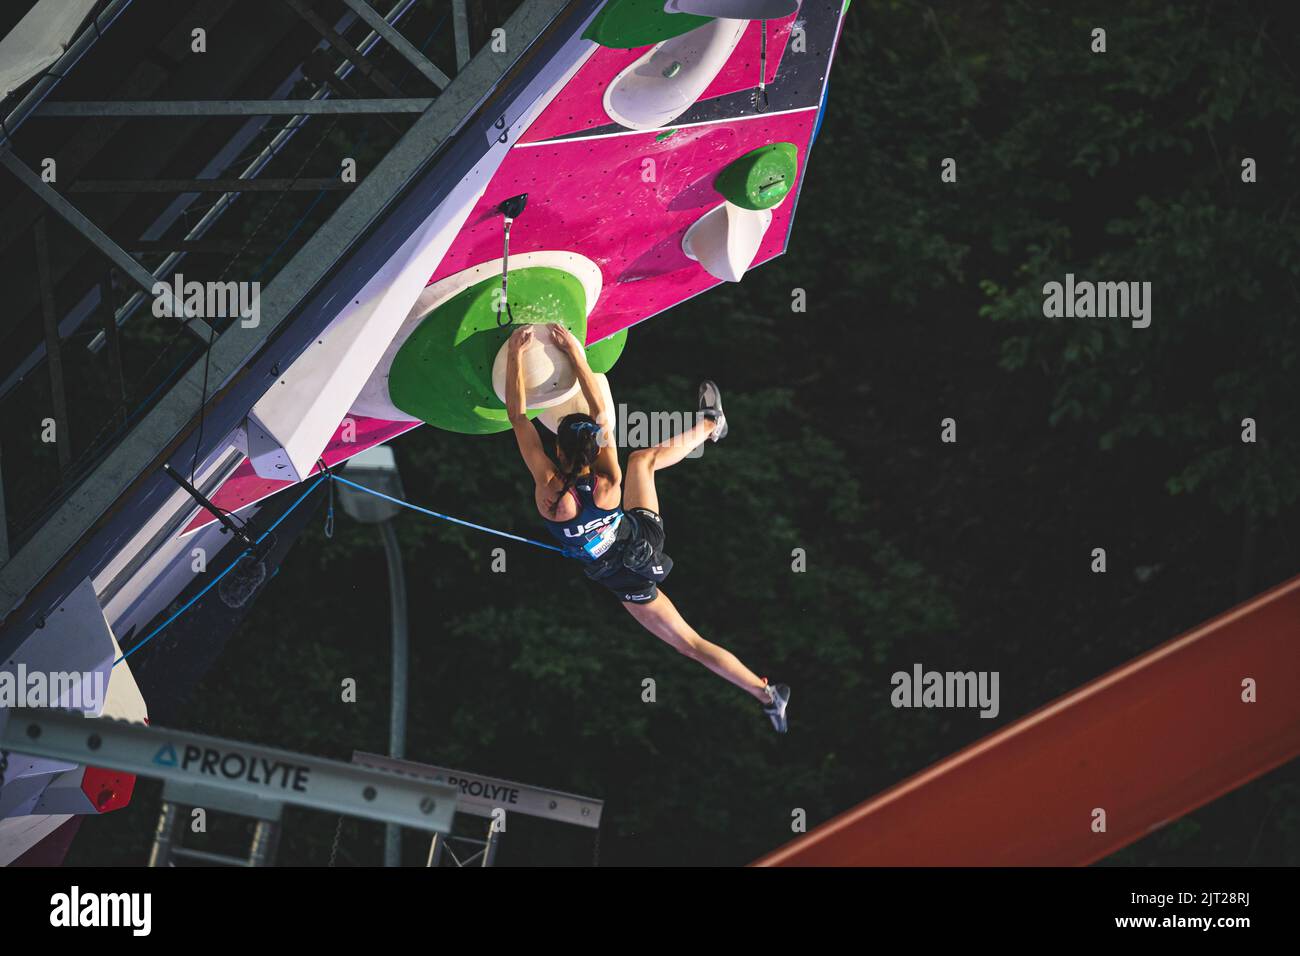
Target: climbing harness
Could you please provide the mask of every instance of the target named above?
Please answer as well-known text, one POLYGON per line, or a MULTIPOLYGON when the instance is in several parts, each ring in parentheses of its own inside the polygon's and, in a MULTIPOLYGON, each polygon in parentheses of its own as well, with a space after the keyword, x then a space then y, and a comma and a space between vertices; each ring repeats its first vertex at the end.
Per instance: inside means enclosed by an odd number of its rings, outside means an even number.
POLYGON ((599 553, 588 559, 583 571, 590 580, 598 581, 624 570, 642 575, 656 557, 653 545, 646 537, 640 521, 631 512, 624 512, 602 530, 612 536, 599 553), (622 548, 612 548, 615 543, 622 544, 622 548))
POLYGON ((510 235, 512 223, 522 212, 526 206, 528 194, 524 193, 510 198, 502 202, 498 207, 504 218, 504 239, 501 293, 501 303, 497 309, 497 325, 503 327, 514 323, 514 321, 508 298, 508 268, 510 235), (507 321, 503 323, 499 317, 504 313, 507 317, 507 321))

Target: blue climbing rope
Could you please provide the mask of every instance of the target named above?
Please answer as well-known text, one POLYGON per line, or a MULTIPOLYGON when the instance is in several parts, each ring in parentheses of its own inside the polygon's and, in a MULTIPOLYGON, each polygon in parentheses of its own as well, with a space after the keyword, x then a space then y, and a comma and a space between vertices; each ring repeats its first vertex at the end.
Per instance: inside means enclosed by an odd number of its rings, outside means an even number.
MULTIPOLYGON (((466 527, 555 552, 565 557, 578 558, 576 551, 502 531, 434 511, 394 497, 339 476, 325 468, 322 472, 274 523, 254 541, 254 545, 260 544, 309 497, 323 481, 336 482, 419 513, 466 527)), ((181 607, 112 663, 114 668, 156 637, 220 583, 243 559, 254 552, 247 547, 227 566, 181 607)), ((332 504, 328 521, 332 525, 332 504)))
POLYGON ((148 635, 112 663, 114 667, 121 663, 155 637, 184 613, 223 579, 250 551, 246 549, 237 557, 235 561, 221 572, 191 599, 148 635))
MULTIPOLYGON (((210 581, 193 597, 137 643, 112 663, 114 667, 121 663, 153 639, 187 611, 213 588, 247 556, 252 553, 252 549, 244 549, 235 560, 210 581)), ((259 544, 277 528, 311 493, 323 481, 333 476, 328 472, 318 476, 296 501, 263 533, 256 540, 253 544, 259 544)))
POLYGON ((567 557, 574 556, 571 552, 558 546, 498 530, 424 508, 361 485, 334 474, 333 480, 366 493, 417 512, 477 530, 496 535, 556 552, 567 557))

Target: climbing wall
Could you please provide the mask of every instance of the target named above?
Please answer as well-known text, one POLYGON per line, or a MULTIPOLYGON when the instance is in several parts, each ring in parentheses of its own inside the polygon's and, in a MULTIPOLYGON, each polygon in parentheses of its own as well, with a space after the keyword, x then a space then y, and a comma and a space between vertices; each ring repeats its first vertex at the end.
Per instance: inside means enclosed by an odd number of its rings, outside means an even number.
MULTIPOLYGON (((498 168, 429 281, 430 287, 458 276, 499 269, 503 236, 502 201, 526 193, 528 204, 512 225, 510 260, 567 253, 594 263, 600 270, 599 297, 586 303, 585 334, 588 347, 720 284, 726 268, 691 259, 682 248, 688 229, 725 202, 715 183, 724 169, 772 143, 791 143, 796 161, 793 183, 763 218, 740 221, 753 232, 737 273, 760 266, 785 251, 825 97, 830 66, 847 4, 840 0, 802 0, 796 13, 775 20, 721 21, 693 17, 702 25, 679 36, 684 14, 665 16, 657 0, 610 0, 604 32, 594 27, 589 36, 609 36, 608 22, 632 22, 668 39, 625 48, 593 44, 592 54, 536 118, 498 168), (636 95, 622 99, 663 118, 663 103, 674 103, 676 77, 702 86, 702 92, 670 109, 671 119, 651 129, 629 129, 611 116, 611 87, 636 83, 636 95)), ((321 458, 333 466, 420 423, 375 416, 373 404, 362 403, 340 425, 321 458)), ((291 484, 258 476, 247 462, 212 496, 217 506, 236 512, 291 484)), ((382 388, 394 355, 421 321, 436 318, 413 313, 367 389, 382 388)), ((496 396, 465 387, 466 401, 503 409, 496 396)), ((211 520, 202 511, 185 531, 194 531, 211 520)))

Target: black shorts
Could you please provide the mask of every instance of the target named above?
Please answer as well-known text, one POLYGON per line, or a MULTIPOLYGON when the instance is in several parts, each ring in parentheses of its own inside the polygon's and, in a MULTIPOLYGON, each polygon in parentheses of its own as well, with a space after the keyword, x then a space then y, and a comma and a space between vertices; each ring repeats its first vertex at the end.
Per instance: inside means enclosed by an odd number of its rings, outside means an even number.
POLYGON ((665 580, 672 568, 672 559, 663 552, 665 535, 662 518, 650 509, 634 508, 625 513, 633 518, 636 530, 633 537, 621 544, 620 549, 632 547, 637 540, 647 541, 652 551, 652 557, 640 570, 634 571, 622 566, 609 575, 598 579, 597 583, 611 591, 625 603, 643 604, 654 600, 658 593, 657 586, 665 580))

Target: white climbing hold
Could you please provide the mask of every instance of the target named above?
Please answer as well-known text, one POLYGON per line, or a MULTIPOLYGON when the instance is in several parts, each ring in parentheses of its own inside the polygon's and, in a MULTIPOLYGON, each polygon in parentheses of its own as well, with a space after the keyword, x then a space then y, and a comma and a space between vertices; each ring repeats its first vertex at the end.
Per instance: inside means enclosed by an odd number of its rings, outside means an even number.
MULTIPOLYGON (((544 326, 538 326, 533 341, 521 349, 519 358, 523 368, 525 389, 525 404, 528 409, 550 408, 567 402, 580 392, 580 385, 572 362, 564 352, 550 340, 544 326)), ((498 351, 492 369, 493 390, 502 401, 506 402, 506 380, 509 346, 508 340, 498 351)))
POLYGON ((749 24, 747 20, 717 19, 679 36, 661 42, 617 75, 605 90, 603 102, 606 113, 617 123, 630 129, 643 130, 656 129, 669 124, 696 102, 727 62, 749 24))
POLYGON ((783 18, 795 12, 799 5, 799 0, 666 0, 664 9, 666 13, 681 13, 723 18, 751 19, 776 19, 783 18))
POLYGON ((753 263, 763 238, 772 222, 772 210, 747 210, 729 202, 724 202, 704 215, 687 230, 681 243, 685 256, 697 261, 710 274, 723 281, 738 282, 753 263))

